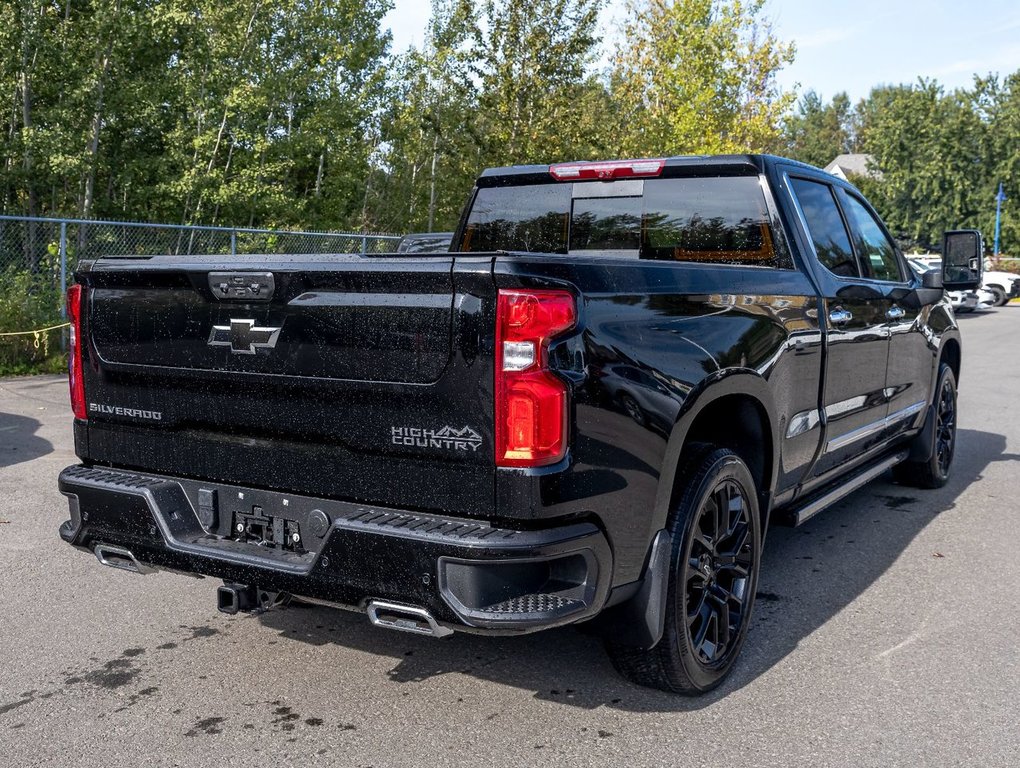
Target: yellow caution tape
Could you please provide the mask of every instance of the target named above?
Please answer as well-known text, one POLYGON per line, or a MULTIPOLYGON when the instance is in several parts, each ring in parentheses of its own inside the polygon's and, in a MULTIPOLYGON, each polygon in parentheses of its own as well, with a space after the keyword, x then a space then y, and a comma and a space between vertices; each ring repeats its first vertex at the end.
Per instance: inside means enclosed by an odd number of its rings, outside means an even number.
POLYGON ((24 335, 36 335, 71 326, 69 322, 37 330, 17 332, 0 332, 0 337, 6 337, 24 335))
POLYGON ((33 346, 37 351, 42 346, 44 356, 49 357, 49 339, 48 332, 64 328, 69 327, 70 323, 64 323, 41 329, 18 332, 0 332, 0 337, 33 336, 33 346))

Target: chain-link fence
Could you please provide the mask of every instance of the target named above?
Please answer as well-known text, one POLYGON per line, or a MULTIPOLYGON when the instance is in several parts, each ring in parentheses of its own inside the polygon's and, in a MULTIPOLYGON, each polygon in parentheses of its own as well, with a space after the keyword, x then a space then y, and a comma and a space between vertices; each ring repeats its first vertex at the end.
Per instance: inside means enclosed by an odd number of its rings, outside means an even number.
POLYGON ((399 236, 214 227, 85 220, 0 216, 0 375, 47 368, 47 360, 55 366, 62 339, 59 329, 65 318, 64 295, 77 261, 113 255, 136 255, 271 254, 380 253, 396 250, 399 236))

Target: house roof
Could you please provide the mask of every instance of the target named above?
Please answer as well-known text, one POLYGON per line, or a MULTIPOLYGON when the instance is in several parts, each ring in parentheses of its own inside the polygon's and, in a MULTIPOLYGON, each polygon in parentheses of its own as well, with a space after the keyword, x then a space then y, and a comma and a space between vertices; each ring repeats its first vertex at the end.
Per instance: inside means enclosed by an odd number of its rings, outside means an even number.
POLYGON ((861 176, 871 178, 881 178, 881 172, 874 167, 874 159, 872 155, 861 153, 850 153, 839 155, 825 167, 825 171, 843 179, 847 181, 848 175, 861 176))

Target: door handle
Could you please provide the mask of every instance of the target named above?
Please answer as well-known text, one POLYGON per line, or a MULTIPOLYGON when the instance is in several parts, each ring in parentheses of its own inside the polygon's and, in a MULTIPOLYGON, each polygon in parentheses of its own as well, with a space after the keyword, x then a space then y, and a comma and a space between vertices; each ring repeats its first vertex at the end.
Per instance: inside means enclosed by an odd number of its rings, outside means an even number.
POLYGON ((886 317, 891 320, 897 320, 903 318, 906 314, 905 310, 897 306, 892 306, 886 313, 886 317))
POLYGON ((849 322, 854 317, 850 311, 841 308, 837 308, 830 311, 829 318, 830 322, 835 325, 843 325, 849 322))

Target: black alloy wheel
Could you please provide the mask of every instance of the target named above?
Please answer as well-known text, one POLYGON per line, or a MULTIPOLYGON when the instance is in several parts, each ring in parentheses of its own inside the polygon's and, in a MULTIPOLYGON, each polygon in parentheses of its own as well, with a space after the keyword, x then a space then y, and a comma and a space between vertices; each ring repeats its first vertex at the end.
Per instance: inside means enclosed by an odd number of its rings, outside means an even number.
POLYGON ((667 598, 662 635, 652 648, 640 648, 617 643, 607 637, 607 649, 618 671, 634 683, 675 693, 698 695, 717 687, 730 672, 746 639, 759 571, 762 525, 754 479, 742 458, 730 450, 699 443, 685 449, 680 458, 681 471, 677 478, 679 500, 665 525, 672 542, 667 598))
POLYGON ((943 385, 938 393, 939 399, 936 408, 937 414, 935 436, 935 446, 936 458, 940 475, 948 477, 954 454, 956 433, 956 396, 954 386, 943 385))
POLYGON ((940 488, 948 482, 955 453, 958 413, 956 380, 952 370, 947 364, 942 363, 928 420, 933 420, 935 424, 928 424, 916 438, 911 450, 928 458, 920 461, 906 461, 893 468, 894 480, 903 485, 929 489, 940 488))
POLYGON ((676 591, 678 600, 682 600, 688 640, 699 662, 707 666, 718 664, 730 653, 747 617, 747 587, 757 553, 751 550, 749 506, 743 487, 729 479, 718 482, 701 507, 682 567, 684 588, 676 591))

